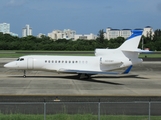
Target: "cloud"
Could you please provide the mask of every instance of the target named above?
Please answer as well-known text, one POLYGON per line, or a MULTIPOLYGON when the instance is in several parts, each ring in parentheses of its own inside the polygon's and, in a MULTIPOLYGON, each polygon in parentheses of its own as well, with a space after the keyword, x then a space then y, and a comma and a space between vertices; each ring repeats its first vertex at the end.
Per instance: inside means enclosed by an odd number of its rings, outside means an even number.
POLYGON ((25 4, 26 0, 20 0, 22 1, 18 0, 11 0, 7 2, 6 5, 8 7, 16 7, 21 6, 25 4))

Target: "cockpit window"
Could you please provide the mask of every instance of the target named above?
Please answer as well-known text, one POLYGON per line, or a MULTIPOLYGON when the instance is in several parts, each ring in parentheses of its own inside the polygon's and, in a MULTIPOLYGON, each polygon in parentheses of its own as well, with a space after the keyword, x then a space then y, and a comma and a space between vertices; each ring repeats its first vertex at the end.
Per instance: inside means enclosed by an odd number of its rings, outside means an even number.
POLYGON ((16 60, 19 61, 21 59, 19 58, 16 60))
POLYGON ((23 61, 24 59, 25 58, 20 58, 20 61, 23 61))

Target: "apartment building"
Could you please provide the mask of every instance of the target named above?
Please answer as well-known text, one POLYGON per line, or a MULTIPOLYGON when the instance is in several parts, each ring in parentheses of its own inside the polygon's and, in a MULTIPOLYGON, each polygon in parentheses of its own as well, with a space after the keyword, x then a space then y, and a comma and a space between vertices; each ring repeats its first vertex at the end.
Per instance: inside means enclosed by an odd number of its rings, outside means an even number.
POLYGON ((76 33, 76 31, 68 29, 64 29, 63 31, 59 30, 55 30, 50 33, 48 33, 48 36, 53 39, 55 40, 62 39, 74 39, 74 37, 76 33))
MULTIPOLYGON (((110 40, 111 38, 124 37, 125 39, 129 37, 129 35, 130 37, 132 33, 132 29, 113 29, 109 27, 105 30, 107 31, 104 33, 105 39, 106 39, 110 40)), ((146 27, 142 29, 143 28, 137 28, 143 30, 143 34, 146 38, 149 34, 154 35, 154 32, 152 27, 148 26, 146 26, 146 27)))
POLYGON ((0 32, 5 33, 3 34, 8 33, 9 35, 10 31, 10 24, 6 23, 1 23, 0 26, 0 32))
POLYGON ((18 36, 18 34, 11 32, 10 31, 10 24, 8 23, 0 23, 0 32, 2 32, 4 34, 9 34, 13 36, 18 36))
POLYGON ((88 34, 86 34, 82 35, 84 34, 79 34, 75 35, 74 40, 80 39, 89 40, 95 40, 97 37, 97 35, 95 35, 92 33, 88 34))
POLYGON ((28 25, 26 25, 22 30, 22 37, 26 37, 30 35, 32 35, 32 28, 28 25))

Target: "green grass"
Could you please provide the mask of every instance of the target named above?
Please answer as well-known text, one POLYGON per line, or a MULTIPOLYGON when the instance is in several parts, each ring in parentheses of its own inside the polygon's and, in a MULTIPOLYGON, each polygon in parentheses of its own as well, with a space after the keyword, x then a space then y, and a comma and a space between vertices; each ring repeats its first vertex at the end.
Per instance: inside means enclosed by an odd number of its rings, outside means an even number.
MULTIPOLYGON (((16 51, 5 50, 1 50, 0 53, 0 58, 17 58, 21 56, 28 55, 58 55, 73 56, 94 56, 94 52, 90 51, 26 51, 22 50, 16 51)), ((161 58, 161 54, 157 53, 153 53, 155 54, 140 54, 139 57, 142 58, 146 58, 144 57, 151 58, 161 58)))
POLYGON ((13 53, 9 53, 5 54, 7 53, 4 54, 0 53, 0 58, 17 58, 21 56, 28 55, 53 55, 57 56, 55 55, 64 56, 94 56, 94 54, 46 54, 48 53, 44 54, 46 53, 42 54, 44 53, 38 54, 23 54, 15 53, 11 54, 13 53))
MULTIPOLYGON (((68 114, 57 114, 53 115, 48 115, 46 116, 46 120, 97 120, 98 118, 98 116, 97 115, 87 114, 76 114, 72 115, 68 114)), ((44 118, 44 116, 42 115, 25 114, 24 114, 0 114, 0 120, 43 120, 44 118)), ((142 116, 140 115, 141 116, 132 115, 134 116, 130 115, 101 115, 100 120, 148 120, 148 116, 142 116)), ((151 116, 151 120, 160 120, 161 118, 161 116, 151 116)))
POLYGON ((24 50, 20 51, 15 51, 5 50, 7 51, 1 50, 0 53, 0 58, 17 58, 21 56, 28 55, 58 55, 63 56, 61 55, 70 56, 94 56, 94 51, 93 53, 90 51, 22 51, 24 50))
POLYGON ((17 58, 24 55, 25 54, 21 54, 11 53, 2 53, 4 54, 0 53, 0 58, 17 58))
POLYGON ((58 53, 61 52, 65 53, 68 52, 76 52, 74 53, 81 52, 85 52, 83 53, 89 52, 94 53, 94 51, 55 51, 41 50, 0 50, 0 53, 8 53, 13 52, 11 53, 16 52, 49 52, 47 53, 58 52, 58 53))
POLYGON ((151 58, 161 58, 161 54, 140 54, 139 57, 142 58, 146 58, 144 57, 151 58))

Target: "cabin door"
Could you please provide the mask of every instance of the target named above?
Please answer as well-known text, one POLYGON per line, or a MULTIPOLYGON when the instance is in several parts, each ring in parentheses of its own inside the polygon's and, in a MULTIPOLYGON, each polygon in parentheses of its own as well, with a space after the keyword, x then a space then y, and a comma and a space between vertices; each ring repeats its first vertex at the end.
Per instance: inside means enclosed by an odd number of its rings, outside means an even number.
POLYGON ((33 58, 28 58, 27 67, 29 69, 33 69, 33 58))
POLYGON ((102 57, 100 57, 100 64, 102 64, 102 57))

